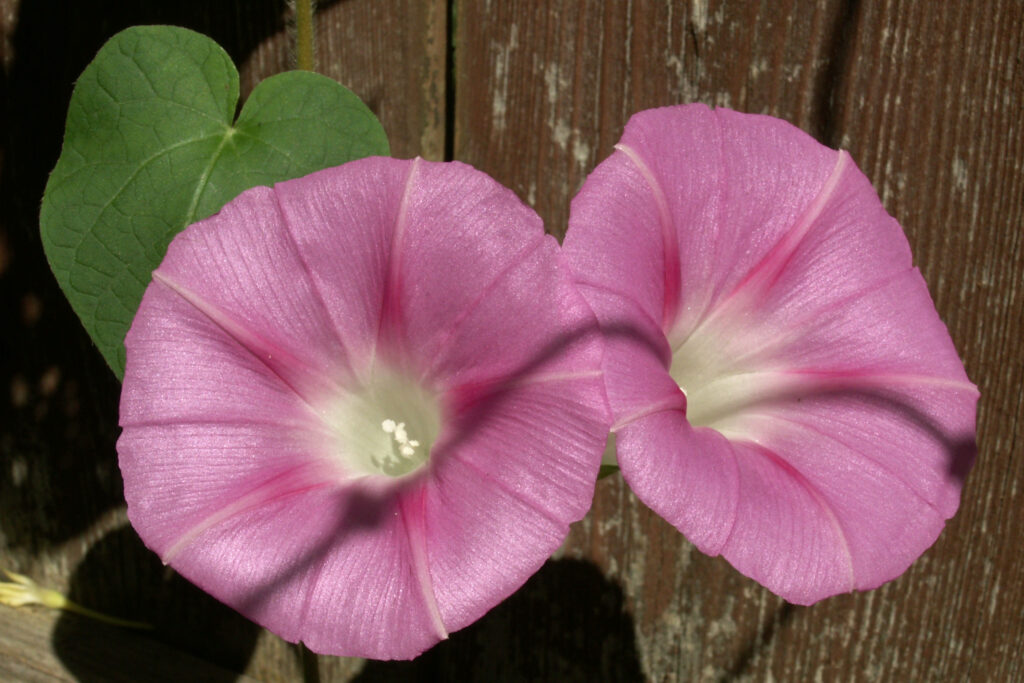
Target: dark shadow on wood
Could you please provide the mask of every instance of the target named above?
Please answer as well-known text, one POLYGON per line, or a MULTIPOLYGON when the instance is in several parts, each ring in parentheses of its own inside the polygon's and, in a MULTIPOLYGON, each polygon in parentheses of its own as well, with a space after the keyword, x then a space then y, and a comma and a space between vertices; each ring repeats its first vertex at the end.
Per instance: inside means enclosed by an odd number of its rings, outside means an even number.
MULTIPOLYGON (((447 20, 446 25, 445 76, 444 87, 445 113, 443 151, 443 160, 450 161, 454 159, 456 118, 456 88, 457 84, 456 71, 458 65, 456 61, 460 56, 457 50, 456 42, 457 18, 456 14, 457 4, 455 0, 447 0, 446 13, 447 20)), ((466 58, 463 53, 462 58, 466 58)))
POLYGON ((160 563, 156 556, 144 547, 131 527, 123 527, 108 534, 92 546, 72 576, 69 597, 72 601, 111 616, 148 623, 154 627, 152 631, 119 629, 73 614, 62 615, 52 635, 54 649, 64 666, 81 681, 148 680, 175 680, 172 675, 193 674, 176 680, 198 680, 227 683, 234 681, 247 665, 260 631, 259 627, 200 590, 160 563), (158 660, 147 662, 139 653, 152 651, 158 660), (108 655, 102 656, 89 650, 98 647, 108 655))
POLYGON ((411 662, 368 662, 356 681, 363 683, 380 683, 392 681, 484 681, 491 683, 531 681, 630 682, 644 680, 636 647, 633 619, 626 610, 625 598, 620 586, 604 577, 600 569, 587 562, 573 559, 551 560, 518 591, 474 624, 460 631, 411 662))
POLYGON ((760 653, 764 651, 770 645, 780 629, 792 619, 796 607, 789 603, 784 603, 774 611, 765 625, 759 627, 752 639, 737 657, 735 662, 728 672, 719 679, 719 683, 729 683, 743 679, 760 653))
POLYGON ((827 51, 825 55, 826 65, 819 73, 813 87, 813 94, 811 122, 813 136, 828 147, 838 148, 841 142, 839 125, 843 117, 842 107, 846 106, 841 97, 844 80, 851 70, 851 54, 860 19, 860 0, 845 0, 837 14, 824 47, 827 51))
POLYGON ((300 643, 294 646, 302 673, 302 683, 320 683, 321 679, 319 669, 319 656, 300 643))

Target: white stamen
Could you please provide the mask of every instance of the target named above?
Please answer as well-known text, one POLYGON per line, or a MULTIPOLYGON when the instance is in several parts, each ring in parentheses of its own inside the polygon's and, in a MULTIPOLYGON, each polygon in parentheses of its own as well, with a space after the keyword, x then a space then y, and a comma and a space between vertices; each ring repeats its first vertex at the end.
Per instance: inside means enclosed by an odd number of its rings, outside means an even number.
POLYGON ((323 412, 330 417, 328 424, 336 433, 338 440, 336 451, 344 471, 375 476, 401 478, 419 471, 429 462, 431 448, 440 430, 441 407, 433 391, 402 375, 378 368, 362 387, 341 392, 323 412))
POLYGON ((398 423, 394 431, 394 438, 398 443, 403 444, 408 442, 408 436, 405 427, 405 422, 401 423, 398 423))
MULTIPOLYGON (((404 422, 397 422, 391 419, 385 419, 381 424, 382 431, 392 435, 395 442, 398 447, 398 452, 402 457, 411 458, 416 454, 416 448, 420 446, 420 442, 409 438, 404 422)), ((398 464, 398 458, 391 454, 387 454, 381 459, 389 464, 398 464)))

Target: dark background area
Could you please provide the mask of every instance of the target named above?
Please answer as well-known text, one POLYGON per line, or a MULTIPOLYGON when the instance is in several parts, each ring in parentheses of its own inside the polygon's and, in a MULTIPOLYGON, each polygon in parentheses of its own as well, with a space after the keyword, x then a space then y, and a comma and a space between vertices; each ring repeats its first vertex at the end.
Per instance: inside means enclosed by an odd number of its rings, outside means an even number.
POLYGON ((731 2, 590 0, 345 0, 319 3, 317 69, 351 87, 381 117, 396 156, 465 160, 492 175, 537 209, 554 235, 563 235, 571 198, 593 166, 609 154, 630 114, 643 108, 694 101, 784 117, 830 146, 847 148, 907 232, 914 255, 972 379, 980 388, 978 461, 965 486, 962 507, 934 546, 903 577, 873 592, 834 597, 811 607, 791 607, 715 558, 706 558, 635 498, 617 475, 599 482, 592 512, 574 528, 564 549, 519 592, 488 615, 412 663, 380 663, 315 656, 258 629, 160 566, 127 525, 116 458, 118 385, 67 305, 47 267, 38 236, 38 207, 48 173, 59 156, 64 117, 74 80, 106 39, 131 24, 170 23, 199 30, 222 43, 241 70, 243 96, 262 78, 291 67, 286 3, 273 0, 198 2, 0 0, 0 566, 21 571, 91 607, 157 625, 151 632, 127 632, 41 610, 0 609, 0 678, 7 680, 289 680, 765 680, 1024 680, 1024 569, 1020 539, 1024 537, 1024 352, 1024 6, 1017 0, 939 3, 928 0, 731 2))

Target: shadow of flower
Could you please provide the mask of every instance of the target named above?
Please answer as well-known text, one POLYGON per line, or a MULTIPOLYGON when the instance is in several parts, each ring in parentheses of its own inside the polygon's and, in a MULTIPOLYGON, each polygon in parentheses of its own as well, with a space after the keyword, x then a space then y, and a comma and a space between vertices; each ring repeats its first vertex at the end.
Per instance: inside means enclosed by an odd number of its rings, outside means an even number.
POLYGON ((61 661, 80 681, 147 680, 175 680, 234 681, 247 665, 260 631, 259 627, 203 592, 160 563, 156 556, 144 547, 132 529, 126 526, 109 533, 92 546, 73 574, 68 597, 75 602, 108 615, 153 624, 153 631, 133 631, 120 629, 72 614, 62 614, 52 635, 54 649, 61 661))
POLYGON ((368 662, 356 681, 362 682, 458 680, 463 681, 644 681, 637 653, 633 620, 627 611, 622 588, 608 579, 591 563, 573 558, 550 561, 519 590, 476 623, 460 631, 411 662, 368 662))

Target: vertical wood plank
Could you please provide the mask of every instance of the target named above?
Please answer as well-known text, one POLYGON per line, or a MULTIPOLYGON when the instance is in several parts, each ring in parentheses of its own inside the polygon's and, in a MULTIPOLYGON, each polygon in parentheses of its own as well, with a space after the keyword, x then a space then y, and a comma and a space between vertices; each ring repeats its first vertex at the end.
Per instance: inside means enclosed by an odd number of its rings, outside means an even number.
POLYGON ((445 90, 445 72, 447 19, 446 4, 443 0, 388 0, 383 2, 339 2, 325 6, 317 15, 318 70, 352 88, 380 118, 390 139, 392 155, 401 158, 417 156, 433 160, 442 160, 444 152, 445 90))

